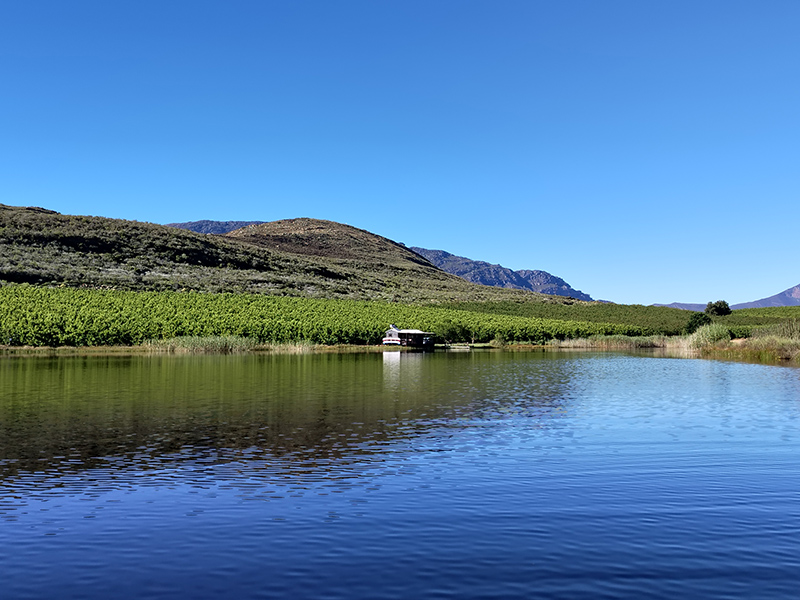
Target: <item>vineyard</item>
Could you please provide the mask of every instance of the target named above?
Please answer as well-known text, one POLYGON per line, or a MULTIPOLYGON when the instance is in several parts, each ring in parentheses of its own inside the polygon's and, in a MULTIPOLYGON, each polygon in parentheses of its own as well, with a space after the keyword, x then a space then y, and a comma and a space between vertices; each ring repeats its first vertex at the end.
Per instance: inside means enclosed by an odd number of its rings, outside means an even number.
POLYGON ((36 287, 27 285, 7 285, 0 288, 0 338, 3 344, 37 346, 75 346, 136 345, 146 341, 186 336, 238 335, 262 342, 286 342, 305 341, 322 344, 378 344, 390 324, 442 333, 451 341, 486 342, 499 337, 507 341, 542 343, 551 339, 563 339, 612 334, 642 335, 644 328, 628 324, 575 321, 488 313, 440 306, 417 306, 367 301, 274 297, 252 294, 214 294, 191 292, 143 292, 36 287))
POLYGON ((592 323, 611 323, 639 327, 645 335, 677 335, 683 333, 691 313, 680 309, 653 306, 627 305, 608 303, 591 303, 577 302, 573 304, 552 304, 506 301, 498 302, 463 302, 446 304, 448 308, 473 312, 531 318, 570 320, 592 323))
POLYGON ((747 325, 758 326, 778 323, 793 319, 800 319, 800 306, 785 306, 781 307, 753 308, 734 310, 731 315, 722 318, 723 322, 727 322, 737 325, 747 325))
MULTIPOLYGON (((682 334, 693 312, 666 307, 601 303, 550 304, 508 301, 496 302, 464 302, 447 304, 447 308, 490 314, 548 319, 571 320, 584 322, 627 325, 640 328, 644 335, 677 335, 682 334)), ((776 324, 787 320, 800 318, 800 306, 734 310, 730 315, 712 317, 713 321, 726 326, 734 337, 747 337, 754 328, 776 324)))

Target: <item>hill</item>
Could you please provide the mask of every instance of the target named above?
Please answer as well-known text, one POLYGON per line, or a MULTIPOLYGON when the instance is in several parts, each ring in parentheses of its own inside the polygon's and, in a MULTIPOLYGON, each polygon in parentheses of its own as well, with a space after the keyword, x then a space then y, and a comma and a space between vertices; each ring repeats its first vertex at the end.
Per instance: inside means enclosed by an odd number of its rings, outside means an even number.
MULTIPOLYGON (((302 225, 316 220, 310 219, 293 219, 275 222, 210 221, 206 220, 166 225, 202 233, 231 234, 242 239, 247 239, 257 244, 296 253, 327 257, 329 252, 340 253, 343 247, 339 236, 350 237, 354 249, 364 242, 341 227, 335 231, 331 228, 334 223, 326 220, 328 231, 324 233, 317 226, 317 233, 302 225), (245 231, 232 233, 241 228, 245 231)), ((501 266, 454 255, 444 251, 412 247, 412 251, 418 254, 440 269, 473 283, 488 286, 531 291, 536 293, 568 297, 585 301, 594 301, 589 295, 574 289, 562 279, 540 270, 525 270, 515 271, 501 266)), ((358 255, 364 250, 359 247, 358 255)), ((355 258, 351 251, 349 258, 355 258)))
POLYGON ((800 284, 778 294, 758 300, 734 305, 732 309, 749 308, 761 308, 791 306, 800 306, 800 284))
POLYGON ((397 267, 411 263, 428 272, 432 269, 441 273, 432 263, 417 253, 396 242, 361 229, 331 221, 306 218, 296 218, 246 226, 226 234, 226 237, 244 241, 260 246, 293 254, 338 260, 353 260, 363 263, 372 263, 376 261, 386 261, 397 267))
POLYGON ((397 243, 365 231, 332 222, 300 219, 246 227, 223 237, 155 224, 87 216, 62 215, 51 210, 0 205, 0 281, 43 285, 130 290, 192 290, 206 292, 241 292, 294 296, 413 302, 434 302, 460 300, 494 300, 520 298, 551 302, 556 299, 471 284, 434 266, 424 258, 397 243))
POLYGON ((474 283, 505 288, 527 290, 539 293, 569 297, 586 301, 593 301, 589 295, 574 289, 562 279, 540 270, 524 270, 514 271, 508 268, 498 265, 454 255, 441 250, 432 250, 416 247, 410 248, 429 260, 440 269, 474 283))

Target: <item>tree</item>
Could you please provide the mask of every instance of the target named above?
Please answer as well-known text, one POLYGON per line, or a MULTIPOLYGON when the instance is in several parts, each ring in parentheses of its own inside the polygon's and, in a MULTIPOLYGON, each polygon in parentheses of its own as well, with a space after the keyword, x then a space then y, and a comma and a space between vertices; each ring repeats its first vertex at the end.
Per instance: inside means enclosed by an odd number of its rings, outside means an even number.
POLYGON ((723 300, 720 300, 716 302, 709 302, 705 308, 704 313, 711 316, 723 316, 730 315, 732 311, 729 306, 727 302, 723 300))
POLYGON ((466 328, 460 324, 454 323, 449 319, 444 319, 434 326, 433 331, 436 335, 447 343, 466 341, 470 336, 466 328))
POLYGON ((712 323, 712 320, 708 314, 699 312, 693 312, 688 321, 684 330, 686 334, 691 334, 701 327, 712 323))

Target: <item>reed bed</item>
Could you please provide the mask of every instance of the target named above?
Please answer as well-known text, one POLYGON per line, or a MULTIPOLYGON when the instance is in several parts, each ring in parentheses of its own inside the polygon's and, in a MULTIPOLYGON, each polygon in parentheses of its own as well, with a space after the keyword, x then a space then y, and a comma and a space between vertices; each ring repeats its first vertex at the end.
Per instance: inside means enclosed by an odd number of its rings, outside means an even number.
POLYGON ((752 333, 751 337, 755 339, 764 338, 777 338, 791 340, 796 340, 800 341, 800 319, 791 319, 770 326, 755 328, 752 333))
POLYGON ((179 354, 239 354, 254 351, 259 345, 254 339, 238 336, 227 335, 225 336, 185 336, 159 340, 149 340, 142 345, 152 351, 179 354))
POLYGON ((765 327, 754 329, 750 338, 731 340, 730 331, 718 324, 707 325, 688 338, 690 346, 701 351, 704 356, 730 358, 763 362, 787 362, 800 363, 800 320, 793 319, 765 327))
POLYGON ((732 343, 720 344, 704 349, 704 353, 711 356, 741 359, 762 362, 789 362, 800 364, 800 339, 791 339, 774 336, 758 336, 760 337, 741 340, 736 340, 732 343))
POLYGON ((291 343, 274 343, 262 344, 256 348, 260 351, 265 351, 282 354, 306 354, 336 351, 342 351, 342 346, 327 346, 302 341, 291 343))
POLYGON ((620 335, 598 335, 585 338, 561 340, 550 340, 546 345, 550 347, 562 349, 588 349, 611 350, 621 350, 651 348, 666 348, 672 339, 665 336, 656 335, 652 336, 636 336, 636 337, 620 335))
POLYGON ((239 336, 184 336, 161 340, 150 340, 141 346, 151 352, 177 354, 241 354, 251 352, 269 352, 283 354, 305 354, 336 350, 341 350, 341 347, 326 346, 302 341, 290 343, 261 343, 251 338, 239 336))

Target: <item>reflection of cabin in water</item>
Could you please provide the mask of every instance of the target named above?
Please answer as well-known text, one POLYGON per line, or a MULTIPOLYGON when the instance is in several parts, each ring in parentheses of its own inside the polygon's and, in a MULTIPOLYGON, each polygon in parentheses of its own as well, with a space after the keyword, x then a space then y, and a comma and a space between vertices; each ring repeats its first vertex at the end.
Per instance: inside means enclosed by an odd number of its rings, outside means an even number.
POLYGON ((422 348, 432 348, 434 345, 434 338, 435 334, 414 329, 399 329, 393 324, 390 329, 386 331, 386 334, 382 341, 384 345, 393 345, 422 348))

